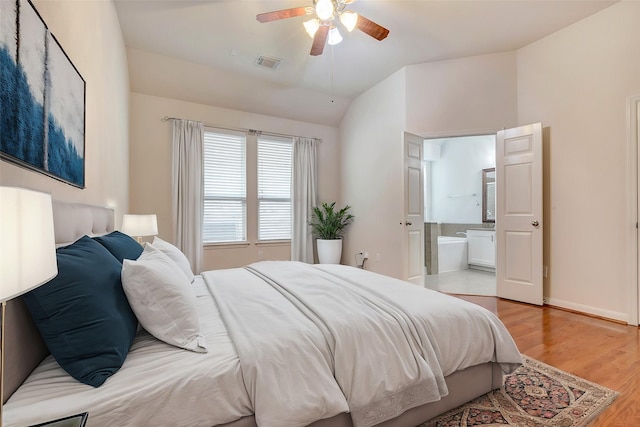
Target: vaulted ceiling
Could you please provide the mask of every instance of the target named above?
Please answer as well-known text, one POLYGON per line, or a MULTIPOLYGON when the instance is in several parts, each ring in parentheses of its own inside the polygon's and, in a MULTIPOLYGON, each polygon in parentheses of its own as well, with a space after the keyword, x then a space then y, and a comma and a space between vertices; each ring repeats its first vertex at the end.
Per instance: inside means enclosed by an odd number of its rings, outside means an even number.
POLYGON ((219 0, 197 1, 147 0, 116 0, 116 8, 129 54, 132 90, 223 107, 334 126, 338 124, 352 99, 406 65, 515 50, 587 17, 616 2, 601 0, 456 0, 434 1, 408 0, 356 0, 348 8, 388 28, 391 34, 381 42, 358 31, 348 32, 340 27, 344 39, 340 44, 326 47, 322 56, 309 56, 312 41, 303 28, 304 16, 259 24, 255 14, 276 10, 313 5, 312 0, 219 0), (255 62, 260 55, 282 59, 280 65, 273 70, 257 66, 255 62))

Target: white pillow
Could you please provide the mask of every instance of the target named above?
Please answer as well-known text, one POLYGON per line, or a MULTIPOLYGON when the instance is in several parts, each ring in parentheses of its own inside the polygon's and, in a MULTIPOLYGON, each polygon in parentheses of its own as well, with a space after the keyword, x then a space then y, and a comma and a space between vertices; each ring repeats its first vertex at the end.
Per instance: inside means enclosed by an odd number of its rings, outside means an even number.
POLYGON ((177 264, 187 277, 190 283, 194 281, 194 274, 191 269, 190 263, 186 256, 175 246, 155 236, 152 245, 161 251, 177 264))
POLYGON ((148 243, 143 252, 137 260, 124 260, 121 275, 123 288, 131 307, 142 327, 157 338, 169 344, 196 352, 207 352, 206 341, 200 330, 199 319, 196 307, 196 300, 195 291, 183 273, 169 257, 148 243))

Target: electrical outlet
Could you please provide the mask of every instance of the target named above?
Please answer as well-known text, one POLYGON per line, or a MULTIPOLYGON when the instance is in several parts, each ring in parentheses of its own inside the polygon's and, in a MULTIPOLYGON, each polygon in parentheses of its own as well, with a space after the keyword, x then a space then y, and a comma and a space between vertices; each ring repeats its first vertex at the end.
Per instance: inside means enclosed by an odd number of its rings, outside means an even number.
POLYGON ((258 256, 258 260, 263 260, 264 256, 263 251, 258 251, 257 256, 258 256))
POLYGON ((362 251, 363 257, 366 259, 368 259, 368 252, 366 251, 362 251))
POLYGON ((548 277, 548 266, 543 266, 543 277, 546 278, 548 277))
POLYGON ((381 255, 380 253, 376 253, 376 262, 380 262, 381 260, 381 255))

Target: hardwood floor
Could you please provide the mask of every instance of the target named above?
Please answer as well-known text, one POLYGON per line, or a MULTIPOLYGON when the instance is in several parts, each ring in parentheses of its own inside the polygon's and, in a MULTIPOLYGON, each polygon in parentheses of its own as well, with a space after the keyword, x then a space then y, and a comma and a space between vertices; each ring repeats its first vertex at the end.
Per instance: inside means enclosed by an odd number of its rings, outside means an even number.
POLYGON ((497 300, 497 313, 512 335, 522 353, 567 372, 571 373, 619 392, 618 398, 589 426, 640 426, 640 328, 634 327, 548 307, 538 307, 505 300, 497 300))

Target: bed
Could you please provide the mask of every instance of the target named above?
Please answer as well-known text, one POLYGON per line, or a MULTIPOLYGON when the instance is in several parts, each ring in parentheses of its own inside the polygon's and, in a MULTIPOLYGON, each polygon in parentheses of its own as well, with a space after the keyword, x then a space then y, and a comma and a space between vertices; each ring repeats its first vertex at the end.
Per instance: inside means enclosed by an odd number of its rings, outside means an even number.
MULTIPOLYGON (((206 338, 207 353, 189 351, 164 343, 139 327, 122 367, 98 388, 83 384, 68 375, 49 353, 21 298, 8 302, 6 320, 5 395, 9 397, 4 406, 4 426, 25 426, 88 411, 88 426, 154 425, 219 427, 292 426, 336 427, 349 426, 414 426, 502 385, 503 373, 512 371, 522 362, 517 347, 495 315, 476 305, 373 273, 344 266, 316 266, 285 262, 262 262, 244 268, 205 272, 193 278, 192 286, 202 335, 206 338), (354 309, 362 304, 364 312, 354 309)), ((107 208, 54 201, 55 240, 61 247, 85 236, 98 236, 113 232, 113 211, 107 208)))

